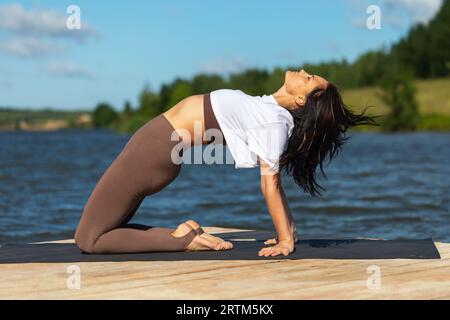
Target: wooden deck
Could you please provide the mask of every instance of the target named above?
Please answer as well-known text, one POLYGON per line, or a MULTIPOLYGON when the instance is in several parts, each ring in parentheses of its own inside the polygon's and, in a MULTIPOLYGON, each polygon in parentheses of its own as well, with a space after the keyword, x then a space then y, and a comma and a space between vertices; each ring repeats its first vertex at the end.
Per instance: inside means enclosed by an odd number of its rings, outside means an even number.
MULTIPOLYGON (((0 299, 450 299, 450 244, 435 242, 442 259, 343 260, 324 259, 290 260, 256 260, 152 261, 44 263, 28 263, 0 264, 0 299), (372 265, 378 266, 381 273, 380 288, 368 288, 367 280, 370 275, 366 269, 372 265), (76 289, 76 281, 68 283, 70 268, 79 268, 81 276, 80 288, 76 289)), ((243 231, 245 230, 204 227, 205 231, 213 233, 243 231)), ((57 243, 73 242, 73 240, 64 240, 57 243)))

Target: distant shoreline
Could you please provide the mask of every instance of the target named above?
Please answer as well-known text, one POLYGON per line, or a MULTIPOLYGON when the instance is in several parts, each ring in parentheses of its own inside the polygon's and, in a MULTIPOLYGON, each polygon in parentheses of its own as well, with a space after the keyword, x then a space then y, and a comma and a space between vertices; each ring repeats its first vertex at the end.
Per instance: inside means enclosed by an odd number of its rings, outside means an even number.
MULTIPOLYGON (((87 110, 69 111, 50 109, 19 109, 0 107, 0 131, 51 131, 74 128, 94 128, 94 111, 87 110)), ((415 131, 426 132, 431 131, 446 132, 450 131, 450 90, 450 78, 436 78, 416 81, 420 117, 415 131)), ((391 109, 380 98, 381 89, 377 87, 361 87, 363 88, 347 89, 342 92, 344 100, 351 109, 360 112, 367 106, 374 106, 366 110, 368 114, 380 116, 388 114, 391 109)), ((144 114, 138 110, 130 110, 128 114, 121 111, 116 121, 107 127, 105 127, 122 133, 126 132, 130 133, 135 131, 149 119, 147 114, 144 114)), ((380 127, 368 126, 358 126, 350 129, 351 132, 384 132, 380 127)))
POLYGON ((90 113, 86 112, 80 112, 76 113, 68 112, 67 114, 62 111, 31 111, 27 110, 7 111, 0 109, 0 131, 55 131, 64 129, 79 128, 88 128, 92 127, 92 117, 90 113), (8 116, 4 116, 6 112, 8 116), (52 117, 47 119, 44 117, 52 117))

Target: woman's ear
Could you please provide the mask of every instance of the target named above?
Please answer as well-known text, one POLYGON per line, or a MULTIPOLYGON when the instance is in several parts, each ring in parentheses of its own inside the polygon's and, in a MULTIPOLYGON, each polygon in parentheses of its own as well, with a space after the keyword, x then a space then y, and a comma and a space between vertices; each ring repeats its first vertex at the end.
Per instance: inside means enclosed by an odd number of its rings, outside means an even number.
POLYGON ((295 98, 295 103, 298 107, 302 107, 304 106, 306 101, 304 96, 302 95, 300 95, 295 98))

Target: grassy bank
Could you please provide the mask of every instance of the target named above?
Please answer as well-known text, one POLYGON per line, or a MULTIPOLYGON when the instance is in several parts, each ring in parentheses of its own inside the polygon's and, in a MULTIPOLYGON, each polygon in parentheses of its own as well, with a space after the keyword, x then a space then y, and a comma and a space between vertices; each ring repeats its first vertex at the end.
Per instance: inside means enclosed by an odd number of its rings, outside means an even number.
MULTIPOLYGON (((419 110, 421 114, 419 123, 418 130, 450 131, 450 79, 447 78, 443 79, 437 79, 416 81, 417 93, 417 100, 419 104, 419 110)), ((367 111, 368 114, 384 116, 389 113, 389 107, 380 99, 381 89, 376 87, 370 87, 366 88, 362 88, 342 91, 344 102, 354 110, 360 112, 367 106, 372 106, 367 111)), ((378 131, 380 127, 364 126, 353 128, 353 131, 378 131)))

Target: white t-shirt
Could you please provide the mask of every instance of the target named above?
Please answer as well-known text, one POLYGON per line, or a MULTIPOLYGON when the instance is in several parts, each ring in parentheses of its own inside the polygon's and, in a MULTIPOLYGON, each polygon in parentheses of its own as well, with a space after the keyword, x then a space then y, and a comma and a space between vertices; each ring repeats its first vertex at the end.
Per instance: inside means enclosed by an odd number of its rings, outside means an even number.
POLYGON ((278 104, 273 95, 253 96, 249 95, 240 90, 226 89, 221 89, 210 92, 211 103, 214 113, 221 128, 229 150, 235 162, 235 168, 250 168, 258 166, 260 158, 269 165, 272 171, 279 172, 278 161, 286 147, 288 139, 292 132, 294 125, 293 117, 288 110, 278 104))

